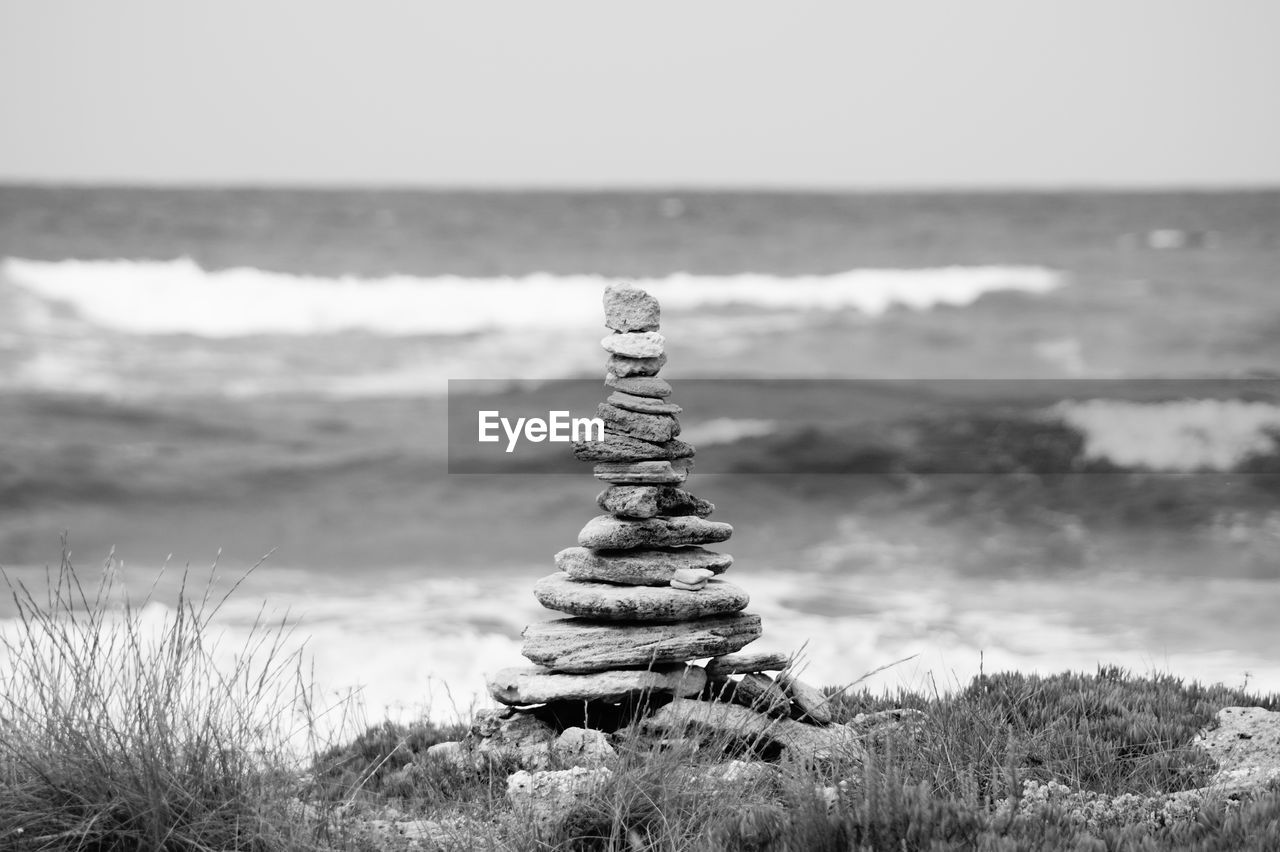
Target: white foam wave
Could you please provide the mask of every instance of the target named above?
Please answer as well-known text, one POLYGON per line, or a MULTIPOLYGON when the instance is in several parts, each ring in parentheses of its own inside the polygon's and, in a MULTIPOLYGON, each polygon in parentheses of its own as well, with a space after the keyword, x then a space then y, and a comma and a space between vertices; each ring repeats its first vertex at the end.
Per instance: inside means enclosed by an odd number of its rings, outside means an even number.
MULTIPOLYGON (((359 331, 383 335, 457 334, 493 330, 559 329, 600 326, 599 293, 608 279, 597 275, 534 274, 518 278, 421 277, 402 275, 379 278, 304 276, 246 268, 206 271, 189 258, 170 261, 36 261, 8 258, 0 269, 8 280, 40 298, 66 304, 85 321, 127 334, 188 334, 216 338, 264 334, 299 335, 359 331)), ((988 292, 1011 291, 1042 295, 1062 285, 1059 273, 1040 267, 989 266, 921 269, 859 269, 837 274, 785 277, 763 274, 701 276, 681 273, 661 279, 638 279, 670 312, 736 306, 777 311, 858 311, 877 316, 895 305, 922 311, 940 305, 964 307, 988 292)))
POLYGON ((1086 437, 1085 454, 1089 458, 1109 461, 1127 467, 1144 467, 1155 471, 1188 472, 1203 470, 1229 471, 1251 454, 1270 452, 1274 446, 1273 432, 1280 429, 1280 405, 1236 400, 1183 400, 1144 404, 1118 400, 1095 399, 1081 402, 1069 401, 1058 404, 1050 412, 1082 432, 1086 437))

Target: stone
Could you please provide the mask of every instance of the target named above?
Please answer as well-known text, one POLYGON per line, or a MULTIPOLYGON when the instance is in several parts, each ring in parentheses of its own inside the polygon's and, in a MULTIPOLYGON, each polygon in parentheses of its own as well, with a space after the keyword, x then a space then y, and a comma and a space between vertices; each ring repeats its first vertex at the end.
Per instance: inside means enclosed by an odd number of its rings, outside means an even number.
POLYGON ((599 515, 588 522, 577 536, 579 545, 596 550, 623 550, 635 548, 672 547, 717 543, 729 540, 734 528, 727 523, 704 520, 695 516, 659 517, 641 520, 620 519, 609 515, 599 515))
POLYGON ((456 769, 469 769, 474 768, 474 763, 467 749, 461 741, 448 741, 434 744, 428 747, 425 753, 425 759, 430 762, 446 765, 456 769))
POLYGON ((675 439, 660 443, 653 443, 606 430, 603 441, 574 441, 573 446, 574 455, 580 460, 595 462, 630 462, 650 460, 671 460, 689 457, 694 454, 694 448, 690 445, 675 439))
POLYGON ((821 763, 860 763, 866 758, 858 734, 843 724, 820 728, 783 717, 773 718, 736 704, 679 698, 661 708, 641 723, 642 730, 662 735, 681 735, 694 732, 720 740, 744 740, 749 743, 779 746, 799 758, 821 763))
POLYGON ((681 432, 679 421, 673 416, 665 414, 646 414, 616 407, 607 403, 600 403, 597 407, 597 414, 604 421, 606 430, 655 443, 662 443, 670 440, 681 432))
POLYGON ((676 570, 672 578, 672 582, 678 582, 688 584, 704 584, 713 577, 715 573, 706 569, 696 568, 682 568, 676 570))
POLYGON ((617 756, 606 735, 600 731, 578 727, 569 727, 564 730, 551 745, 551 753, 554 761, 563 766, 578 767, 598 767, 612 762, 617 756))
POLYGON ((775 677, 778 684, 793 702, 793 710, 796 718, 808 720, 818 725, 829 725, 833 718, 827 697, 819 690, 799 680, 791 669, 784 669, 775 677))
POLYGON ((620 378, 626 378, 636 376, 655 376, 667 362, 667 356, 663 354, 653 358, 644 358, 640 359, 617 355, 611 355, 606 364, 606 371, 615 375, 620 378))
POLYGON ((657 299, 636 285, 625 282, 607 283, 603 296, 603 302, 606 327, 619 332, 631 332, 656 330, 660 325, 660 307, 657 299))
POLYGON ((781 688, 767 675, 756 673, 747 673, 737 683, 731 694, 731 700, 769 716, 784 716, 790 713, 791 701, 781 688))
POLYGON ((507 778, 507 797, 515 813, 529 822, 541 837, 554 837, 565 823, 600 791, 612 776, 612 772, 608 767, 598 766, 531 772, 518 770, 507 778))
POLYGON ((626 485, 637 484, 679 484, 686 480, 692 465, 692 460, 687 458, 676 460, 666 460, 635 462, 611 462, 596 464, 593 469, 593 475, 598 479, 614 484, 626 485))
POLYGON ((663 400, 640 396, 636 396, 616 390, 607 399, 608 404, 623 409, 639 413, 662 414, 675 415, 683 412, 682 406, 663 400))
POLYGON ((706 582, 693 584, 687 583, 673 579, 668 584, 670 588, 678 590, 697 592, 702 590, 706 587, 706 582))
POLYGON ((502 721, 496 730, 478 740, 474 749, 475 757, 499 764, 513 764, 526 769, 540 769, 550 765, 550 745, 556 734, 550 725, 527 713, 514 713, 502 721))
POLYGON ((724 572, 732 565, 733 556, 712 552, 699 547, 689 547, 664 550, 593 551, 583 547, 571 547, 556 553, 555 560, 557 567, 576 580, 590 580, 627 585, 665 586, 670 582, 677 570, 691 568, 708 572, 713 575, 724 572))
POLYGON ((666 380, 653 376, 633 376, 624 378, 611 373, 606 373, 604 385, 634 396, 645 397, 664 398, 672 394, 672 387, 666 380))
POLYGON ((597 505, 604 511, 616 516, 640 519, 650 518, 658 515, 669 516, 694 515, 705 518, 714 512, 715 505, 682 489, 671 487, 637 486, 613 486, 597 495, 597 505))
POLYGON ((709 677, 720 677, 733 674, 741 674, 772 671, 779 671, 786 668, 791 662, 791 656, 781 652, 762 652, 741 652, 714 658, 706 666, 709 677))
POLYGON ((601 623, 581 618, 564 618, 531 625, 524 630, 523 655, 536 664, 561 672, 590 672, 629 667, 654 666, 715 656, 739 650, 761 635, 760 616, 744 613, 670 624, 627 624, 601 623))
POLYGON ((538 580, 533 587, 534 595, 544 607, 571 615, 602 621, 633 622, 680 622, 738 612, 747 606, 750 597, 743 589, 722 580, 711 581, 703 590, 695 592, 668 587, 646 586, 626 586, 600 582, 574 580, 561 571, 538 580))
POLYGON ((683 697, 696 694, 704 688, 706 679, 704 670, 679 664, 648 669, 620 670, 586 674, 569 674, 553 672, 536 666, 510 667, 498 671, 488 679, 488 687, 493 698, 505 705, 526 706, 564 701, 619 701, 644 694, 669 694, 683 697))
POLYGON ((1201 731, 1193 743, 1205 750, 1219 766, 1210 780, 1209 787, 1226 793, 1233 793, 1259 789, 1280 778, 1280 712, 1254 707, 1233 706, 1220 709, 1215 718, 1216 725, 1201 731))
POLYGON ((616 333, 602 339, 601 344, 604 349, 612 354, 638 359, 651 358, 656 358, 664 354, 665 338, 661 333, 653 331, 616 333))

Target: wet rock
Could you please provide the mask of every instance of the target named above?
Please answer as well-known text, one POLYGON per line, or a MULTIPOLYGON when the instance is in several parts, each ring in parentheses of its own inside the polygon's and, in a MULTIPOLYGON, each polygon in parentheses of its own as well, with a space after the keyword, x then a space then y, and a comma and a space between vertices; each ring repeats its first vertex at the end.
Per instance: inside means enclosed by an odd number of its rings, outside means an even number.
POLYGON ((638 332, 656 330, 660 325, 660 307, 657 299, 642 289, 632 284, 624 282, 606 284, 603 299, 606 327, 618 332, 638 332))
POLYGON ((680 425, 674 416, 663 414, 646 414, 619 408, 607 403, 600 403, 597 408, 597 413, 604 422, 606 430, 655 443, 665 443, 680 433, 680 425))
POLYGON ((673 487, 637 486, 614 486, 597 495, 597 505, 604 511, 617 516, 639 519, 651 518, 659 515, 668 516, 694 515, 705 518, 714 512, 715 506, 711 502, 697 497, 685 490, 673 487))
POLYGON ((627 585, 666 586, 678 571, 691 568, 718 574, 732 566, 733 557, 696 547, 687 547, 665 550, 593 551, 583 547, 571 547, 561 551, 555 555, 556 566, 574 579, 599 581, 627 585))
POLYGON ((525 706, 563 701, 617 701, 646 694, 669 694, 683 697, 696 694, 704 688, 706 677, 702 668, 679 665, 661 666, 650 669, 632 669, 583 674, 565 674, 534 666, 504 668, 490 677, 488 687, 494 699, 504 704, 525 706))
POLYGON ((833 718, 827 697, 819 690, 799 680, 791 670, 785 668, 776 676, 776 682, 792 701, 795 718, 810 721, 818 725, 826 725, 831 723, 833 718))
POLYGON ((636 376, 623 378, 607 372, 605 379, 605 385, 616 390, 635 396, 642 397, 664 398, 672 394, 672 386, 665 380, 660 378, 648 376, 636 376))
POLYGON ((602 441, 575 441, 572 446, 575 457, 582 461, 605 462, 632 462, 650 460, 671 460, 689 457, 694 454, 694 447, 676 439, 655 443, 616 433, 606 432, 602 441))
POLYGON ((688 476, 693 463, 690 458, 675 460, 648 461, 627 463, 612 462, 596 464, 593 469, 593 473, 596 478, 606 482, 623 485, 640 484, 682 484, 688 476))
POLYGON ((630 586, 572 579, 561 571, 540 579, 534 586, 534 595, 544 607, 576 616, 602 621, 637 622, 678 622, 729 614, 745 609, 750 597, 743 589, 722 580, 711 581, 698 592, 658 586, 630 586))
POLYGON ((790 655, 780 652, 741 652, 718 657, 710 661, 706 667, 709 676, 718 677, 734 674, 742 674, 758 672, 779 671, 787 667, 791 661, 790 655))
POLYGON ((632 624, 602 623, 580 618, 557 619, 528 626, 524 632, 523 655, 538 665, 562 672, 589 672, 631 667, 645 667, 699 659, 739 650, 760 636, 761 624, 759 616, 745 613, 729 615, 671 624, 632 624))
POLYGON ((609 395, 607 402, 612 405, 622 409, 640 413, 663 414, 674 415, 682 413, 683 409, 679 405, 662 400, 639 396, 618 391, 609 395))
POLYGON ((655 331, 617 333, 607 336, 601 340, 601 344, 604 349, 612 354, 639 359, 659 357, 664 354, 665 337, 660 333, 655 331))
POLYGON ((620 519, 607 515, 600 515, 588 522, 580 532, 578 538, 578 545, 596 550, 624 550, 636 548, 656 548, 711 544, 728 540, 732 534, 732 526, 725 523, 709 521, 694 516, 658 517, 641 520, 620 519))
POLYGON ((611 355, 606 364, 606 371, 615 375, 620 378, 625 378, 639 376, 655 376, 667 362, 667 356, 663 354, 654 358, 634 358, 618 355, 611 355))

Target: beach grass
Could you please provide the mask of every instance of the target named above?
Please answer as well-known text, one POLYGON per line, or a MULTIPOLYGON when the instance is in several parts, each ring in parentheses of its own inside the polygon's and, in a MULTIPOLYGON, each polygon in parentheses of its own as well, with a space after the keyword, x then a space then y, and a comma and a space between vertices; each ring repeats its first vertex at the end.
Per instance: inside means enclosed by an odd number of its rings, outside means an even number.
POLYGON ((1135 675, 1113 667, 1043 677, 1017 673, 983 674, 961 688, 945 691, 927 687, 876 694, 859 687, 828 690, 837 722, 862 725, 864 752, 817 761, 789 753, 762 763, 748 742, 730 732, 709 738, 659 740, 631 725, 610 736, 617 753, 610 775, 551 824, 529 818, 506 798, 509 760, 463 766, 427 755, 431 745, 465 737, 469 720, 452 724, 379 722, 357 735, 321 739, 314 693, 285 624, 256 623, 243 647, 220 649, 214 619, 224 601, 183 582, 179 604, 163 612, 121 595, 110 567, 88 589, 65 554, 44 595, 10 584, 19 616, 3 634, 4 687, 0 711, 0 850, 259 850, 483 849, 488 850, 1134 850, 1275 850, 1280 842, 1280 788, 1232 796, 1203 791, 1216 767, 1192 742, 1221 707, 1243 704, 1280 710, 1280 697, 1182 681, 1169 674, 1135 675), (900 719, 874 715, 904 709, 920 713, 900 719))

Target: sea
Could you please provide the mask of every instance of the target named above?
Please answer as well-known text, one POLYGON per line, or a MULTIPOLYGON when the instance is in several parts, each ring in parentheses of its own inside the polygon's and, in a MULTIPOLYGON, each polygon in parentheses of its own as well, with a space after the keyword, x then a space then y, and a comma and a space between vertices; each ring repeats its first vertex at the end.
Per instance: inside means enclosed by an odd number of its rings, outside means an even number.
MULTIPOLYGON (((67 548, 83 582, 108 581, 159 625, 172 615, 182 584, 234 590, 210 624, 233 650, 265 619, 289 625, 322 694, 355 699, 368 717, 455 717, 487 703, 484 675, 520 663, 520 630, 546 617, 530 589, 594 514, 597 485, 585 463, 576 477, 521 467, 478 474, 450 469, 450 382, 481 379, 537 397, 539 383, 603 375, 601 292, 608 281, 632 280, 660 298, 675 402, 683 379, 759 383, 759 402, 716 411, 715 394, 691 397, 680 420, 699 457, 688 488, 718 505, 714 519, 734 523, 732 580, 748 590, 765 629, 757 647, 797 652, 815 684, 877 690, 962 688, 977 672, 1093 670, 1102 665, 1280 692, 1275 620, 1280 595, 1280 191, 837 193, 717 191, 455 191, 400 189, 147 188, 0 185, 0 565, 10 583, 38 589, 67 548), (1023 464, 1048 433, 1072 443, 1066 467, 1023 464), (892 454, 893 464, 867 466, 865 440, 892 454), (938 383, 972 388, 960 406, 938 383), (940 456, 965 458, 963 470, 936 464, 940 456), (884 388, 843 398, 837 387, 884 388)), ((0 636, 19 635, 14 605, 0 605, 0 636)))

